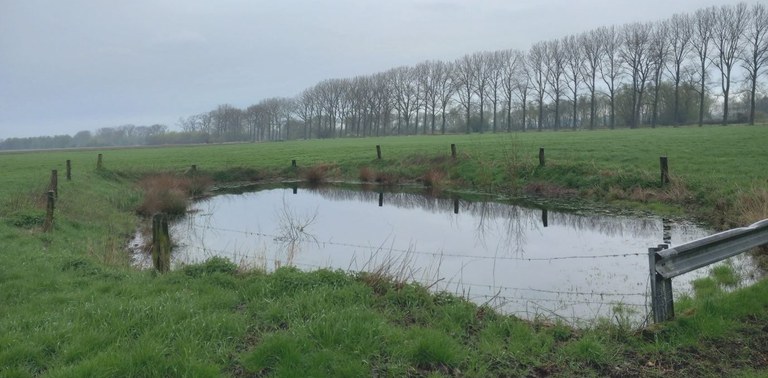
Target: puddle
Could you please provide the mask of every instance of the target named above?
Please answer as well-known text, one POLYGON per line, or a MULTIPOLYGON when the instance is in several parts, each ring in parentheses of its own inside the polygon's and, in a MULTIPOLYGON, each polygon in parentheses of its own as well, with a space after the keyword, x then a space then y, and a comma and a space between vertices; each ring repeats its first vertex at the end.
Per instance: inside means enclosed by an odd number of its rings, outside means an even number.
MULTIPOLYGON (((622 306, 634 320, 642 321, 650 311, 648 296, 649 286, 648 248, 663 243, 678 245, 713 233, 687 221, 670 221, 654 216, 620 216, 587 212, 571 213, 493 202, 475 202, 410 193, 392 193, 325 187, 316 189, 276 188, 241 194, 223 194, 195 203, 190 215, 172 225, 171 234, 176 244, 172 258, 172 266, 201 262, 213 256, 222 256, 246 267, 272 270, 280 266, 290 265, 307 270, 326 268, 354 271, 383 269, 398 278, 420 282, 432 288, 461 295, 481 304, 487 303, 503 312, 529 319, 544 316, 550 319, 559 318, 573 324, 611 315, 616 306, 622 306)), ((705 269, 673 279, 675 292, 689 291, 691 278, 707 273, 705 269)), ((746 258, 736 258, 734 264, 744 269, 746 258)))

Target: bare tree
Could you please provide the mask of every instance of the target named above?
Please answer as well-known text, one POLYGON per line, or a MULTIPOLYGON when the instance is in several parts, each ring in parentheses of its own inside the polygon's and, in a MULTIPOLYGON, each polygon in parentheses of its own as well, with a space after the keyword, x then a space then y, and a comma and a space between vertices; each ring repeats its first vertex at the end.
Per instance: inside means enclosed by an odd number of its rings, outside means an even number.
POLYGON ((744 36, 747 47, 743 51, 742 58, 742 66, 746 72, 746 78, 749 84, 750 96, 749 124, 754 125, 755 118, 756 94, 757 82, 759 77, 764 74, 764 67, 768 62, 768 11, 765 4, 759 3, 755 3, 752 7, 749 16, 748 22, 744 36))
POLYGON ((475 77, 476 73, 473 66, 472 58, 470 55, 466 55, 456 61, 454 67, 454 80, 457 89, 456 92, 460 105, 464 108, 466 115, 466 133, 470 133, 471 129, 471 106, 474 88, 475 77))
POLYGON ((607 95, 609 99, 610 111, 610 116, 609 125, 611 129, 615 128, 616 100, 616 96, 617 88, 620 83, 620 79, 623 74, 623 67, 620 53, 622 44, 621 36, 614 26, 600 28, 597 32, 599 36, 604 53, 600 65, 601 77, 606 85, 607 95))
POLYGON ((585 66, 583 46, 576 36, 571 35, 562 40, 562 44, 565 56, 565 77, 572 104, 571 127, 576 130, 578 123, 578 119, 577 115, 578 105, 578 93, 583 78, 584 64, 585 66))
POLYGON ((403 66, 391 70, 391 76, 395 107, 398 113, 397 130, 398 136, 402 132, 401 127, 401 120, 405 121, 405 131, 407 134, 410 127, 410 123, 413 111, 416 107, 417 97, 417 84, 414 79, 413 70, 409 67, 403 66))
POLYGON ((670 50, 668 42, 668 37, 670 30, 670 21, 663 21, 653 25, 653 29, 651 35, 649 56, 651 65, 653 85, 653 99, 652 108, 651 127, 655 128, 658 118, 658 109, 663 69, 668 64, 670 50))
POLYGON ((485 128, 485 101, 488 94, 490 78, 490 54, 485 52, 479 52, 471 55, 471 66, 474 72, 473 77, 473 90, 478 100, 479 112, 479 132, 483 132, 485 128))
POLYGON ((699 114, 698 121, 699 127, 703 125, 705 103, 707 74, 709 63, 709 48, 713 38, 713 34, 716 17, 716 8, 710 7, 697 10, 694 16, 694 31, 692 41, 692 46, 698 59, 699 67, 699 114))
POLYGON ((544 118, 544 97, 548 90, 547 83, 547 63, 548 55, 547 51, 548 45, 544 42, 538 42, 532 46, 529 52, 526 67, 528 67, 529 81, 534 92, 535 92, 538 105, 538 121, 537 125, 538 131, 542 131, 544 118))
POLYGON ((516 90, 515 92, 519 99, 521 104, 521 130, 526 132, 527 124, 527 116, 528 94, 531 87, 531 75, 528 69, 526 54, 518 51, 516 54, 516 69, 514 75, 514 85, 516 90))
POLYGON ((498 104, 502 95, 502 89, 503 69, 506 57, 504 51, 496 51, 492 52, 484 53, 488 82, 488 94, 492 107, 492 131, 497 133, 497 118, 498 104))
POLYGON ((730 89, 732 78, 732 70, 741 52, 742 36, 746 28, 747 20, 747 7, 745 3, 739 3, 735 6, 731 6, 727 5, 720 7, 716 13, 714 26, 713 41, 713 45, 717 55, 712 58, 714 65, 720 72, 721 84, 723 99, 723 114, 722 123, 726 125, 728 120, 730 89))
POLYGON ((647 79, 651 70, 650 48, 651 26, 648 24, 634 23, 623 26, 622 35, 623 42, 620 52, 622 59, 627 65, 631 79, 631 101, 630 128, 637 128, 640 124, 641 110, 643 102, 643 96, 647 79))
POLYGON ((512 131, 512 104, 517 88, 518 73, 520 69, 519 66, 524 58, 521 52, 514 50, 504 50, 499 52, 499 60, 501 75, 502 96, 505 103, 506 115, 506 124, 508 133, 512 131))
POLYGON ((583 54, 584 63, 581 67, 583 80, 590 94, 590 113, 589 128, 593 130, 595 126, 596 110, 596 88, 597 72, 600 67, 600 63, 603 57, 603 45, 598 31, 594 30, 580 35, 578 41, 581 46, 581 50, 583 54))
POLYGON ((565 89, 565 78, 566 56, 564 47, 560 40, 552 40, 547 43, 547 58, 546 62, 547 70, 547 80, 549 88, 549 94, 554 102, 554 129, 558 130, 561 122, 560 111, 560 104, 563 92, 565 89))
POLYGON ((669 47, 670 62, 667 66, 667 70, 671 77, 674 86, 673 121, 673 125, 680 125, 682 120, 680 113, 680 85, 684 73, 683 69, 691 50, 691 42, 693 35, 693 18, 687 14, 675 14, 668 23, 667 43, 669 47))
POLYGON ((435 135, 436 127, 436 115, 438 107, 441 111, 442 115, 441 133, 445 134, 445 119, 446 109, 451 99, 453 92, 453 86, 451 82, 452 73, 451 70, 451 65, 441 61, 435 61, 429 63, 430 75, 430 81, 428 99, 428 104, 431 111, 431 133, 435 135))

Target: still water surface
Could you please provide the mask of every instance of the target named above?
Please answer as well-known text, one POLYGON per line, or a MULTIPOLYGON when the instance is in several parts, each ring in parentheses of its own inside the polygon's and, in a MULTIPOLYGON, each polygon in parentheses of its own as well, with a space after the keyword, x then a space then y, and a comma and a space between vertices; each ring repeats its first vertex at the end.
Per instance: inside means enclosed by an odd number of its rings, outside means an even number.
MULTIPOLYGON (((191 214, 171 227, 171 234, 178 246, 173 251, 173 265, 201 262, 213 256, 223 256, 239 264, 271 270, 280 266, 291 265, 308 270, 327 268, 356 271, 371 270, 386 266, 392 274, 431 286, 433 290, 442 290, 462 295, 478 303, 487 303, 504 312, 531 319, 541 315, 576 322, 611 315, 615 305, 620 304, 633 312, 632 319, 641 320, 648 312, 648 248, 667 241, 673 246, 705 236, 712 232, 685 221, 671 222, 655 216, 623 216, 590 212, 568 213, 494 202, 473 202, 409 193, 384 193, 325 187, 314 189, 276 188, 241 194, 220 195, 195 203, 191 214)), ((690 275, 674 279, 675 291, 689 290, 690 275)))

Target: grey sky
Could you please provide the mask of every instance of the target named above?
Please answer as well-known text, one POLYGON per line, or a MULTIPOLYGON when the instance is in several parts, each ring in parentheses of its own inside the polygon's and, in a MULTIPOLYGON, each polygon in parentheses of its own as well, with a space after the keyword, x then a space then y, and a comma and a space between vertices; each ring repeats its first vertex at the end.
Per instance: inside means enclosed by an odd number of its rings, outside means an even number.
POLYGON ((690 12, 705 6, 739 2, 734 0, 349 0, 306 0, 241 1, 163 0, 107 1, 89 0, 0 0, 0 138, 63 134, 133 123, 139 125, 162 123, 174 129, 177 118, 211 110, 224 102, 242 108, 268 97, 294 95, 324 79, 369 74, 430 59, 452 60, 470 52, 511 48, 528 49, 532 43, 586 31, 602 25, 659 20, 681 12, 690 12))

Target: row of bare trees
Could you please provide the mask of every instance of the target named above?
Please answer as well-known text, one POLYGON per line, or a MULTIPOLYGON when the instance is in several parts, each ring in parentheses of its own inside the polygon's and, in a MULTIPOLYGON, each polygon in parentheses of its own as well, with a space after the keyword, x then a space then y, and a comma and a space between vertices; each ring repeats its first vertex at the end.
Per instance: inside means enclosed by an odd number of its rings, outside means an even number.
POLYGON ((765 4, 740 4, 700 9, 690 14, 677 14, 664 21, 604 27, 559 39, 535 43, 528 51, 506 50, 468 54, 452 62, 428 61, 412 66, 399 67, 371 75, 322 81, 293 98, 270 98, 244 109, 222 105, 213 111, 181 119, 179 123, 186 132, 204 134, 217 141, 298 139, 462 132, 492 132, 534 129, 638 127, 712 122, 716 116, 724 124, 735 121, 754 123, 759 97, 766 97, 762 81, 768 61, 768 15, 765 4), (739 116, 732 117, 735 102, 739 116))

